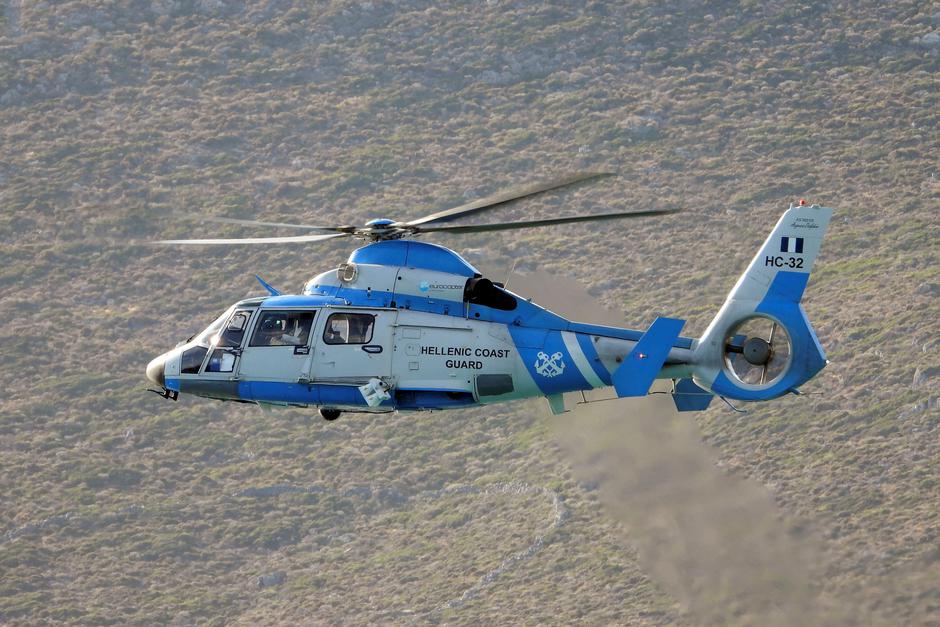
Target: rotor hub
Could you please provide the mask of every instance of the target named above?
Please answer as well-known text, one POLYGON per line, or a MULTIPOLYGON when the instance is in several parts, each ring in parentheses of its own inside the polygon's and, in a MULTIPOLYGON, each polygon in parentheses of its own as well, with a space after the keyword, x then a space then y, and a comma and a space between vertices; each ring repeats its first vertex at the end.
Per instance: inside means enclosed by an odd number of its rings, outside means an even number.
POLYGON ((747 362, 756 366, 761 366, 765 365, 770 361, 773 352, 769 343, 765 340, 759 337, 751 337, 746 340, 742 348, 743 355, 747 362))

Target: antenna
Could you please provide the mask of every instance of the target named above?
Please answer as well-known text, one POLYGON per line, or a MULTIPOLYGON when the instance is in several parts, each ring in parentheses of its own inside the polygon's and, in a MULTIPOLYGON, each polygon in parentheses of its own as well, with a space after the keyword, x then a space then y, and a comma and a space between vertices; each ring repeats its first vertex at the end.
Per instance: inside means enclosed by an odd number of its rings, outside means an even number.
POLYGON ((518 262, 518 258, 515 258, 509 271, 506 277, 503 288, 508 290, 510 279, 515 269, 518 262))

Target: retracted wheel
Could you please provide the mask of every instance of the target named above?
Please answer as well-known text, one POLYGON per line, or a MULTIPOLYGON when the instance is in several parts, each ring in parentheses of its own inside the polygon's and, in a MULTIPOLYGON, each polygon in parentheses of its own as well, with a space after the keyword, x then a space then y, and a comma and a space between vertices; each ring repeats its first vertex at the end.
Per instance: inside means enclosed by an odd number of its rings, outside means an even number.
POLYGON ((327 421, 333 421, 340 417, 341 411, 337 409, 323 408, 319 408, 319 413, 322 418, 327 421))

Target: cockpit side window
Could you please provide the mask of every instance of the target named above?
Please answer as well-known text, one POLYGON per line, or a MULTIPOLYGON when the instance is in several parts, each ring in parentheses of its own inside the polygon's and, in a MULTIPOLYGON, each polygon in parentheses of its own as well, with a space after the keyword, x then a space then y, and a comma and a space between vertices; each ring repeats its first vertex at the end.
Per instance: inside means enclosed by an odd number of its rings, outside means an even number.
POLYGON ((263 311, 251 339, 249 346, 303 346, 307 344, 315 314, 313 311, 263 311))
POLYGON ((372 340, 375 316, 369 314, 347 313, 334 313, 328 319, 324 331, 324 343, 329 344, 366 344, 372 340))
POLYGON ((216 345, 220 347, 239 347, 244 336, 251 313, 251 311, 242 310, 238 310, 231 317, 220 334, 216 345))

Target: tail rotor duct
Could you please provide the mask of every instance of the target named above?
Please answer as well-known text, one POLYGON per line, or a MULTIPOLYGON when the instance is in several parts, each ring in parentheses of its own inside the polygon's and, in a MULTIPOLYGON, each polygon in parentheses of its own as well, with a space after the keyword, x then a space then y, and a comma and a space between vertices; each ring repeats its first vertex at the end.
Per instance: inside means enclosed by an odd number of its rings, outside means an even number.
POLYGON ((763 316, 751 316, 736 324, 728 334, 725 342, 724 359, 726 372, 740 383, 753 386, 765 386, 773 383, 785 374, 789 366, 792 349, 791 340, 785 328, 776 321, 763 316))

